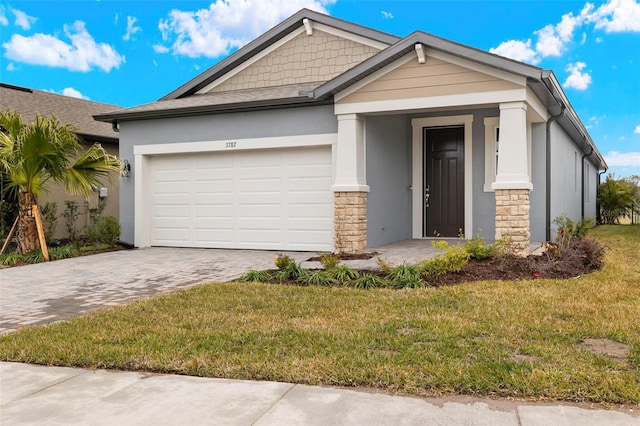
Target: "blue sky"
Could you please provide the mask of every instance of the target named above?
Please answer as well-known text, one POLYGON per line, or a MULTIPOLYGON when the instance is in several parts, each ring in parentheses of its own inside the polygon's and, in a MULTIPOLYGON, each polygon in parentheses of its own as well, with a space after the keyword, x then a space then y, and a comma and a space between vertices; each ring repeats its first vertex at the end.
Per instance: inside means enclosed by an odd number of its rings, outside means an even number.
POLYGON ((0 4, 0 81, 126 107, 157 100, 295 12, 304 7, 400 36, 420 30, 464 44, 553 70, 577 112, 616 176, 640 175, 640 4, 638 0, 578 1, 418 1, 289 0, 143 1, 27 1, 3 0, 0 4))

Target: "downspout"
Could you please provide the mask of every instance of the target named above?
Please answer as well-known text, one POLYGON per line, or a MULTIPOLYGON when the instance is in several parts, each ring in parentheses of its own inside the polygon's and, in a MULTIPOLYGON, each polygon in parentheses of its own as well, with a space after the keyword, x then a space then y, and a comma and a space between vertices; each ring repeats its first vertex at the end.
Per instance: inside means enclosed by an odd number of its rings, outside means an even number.
MULTIPOLYGON (((590 151, 587 155, 586 153, 582 156, 581 163, 581 167, 582 171, 581 175, 581 186, 582 190, 581 197, 581 219, 584 220, 585 216, 585 210, 584 206, 585 202, 585 159, 591 155, 592 155, 594 151, 593 146, 590 146, 590 151)), ((586 142, 586 137, 585 140, 586 142)))
POLYGON ((115 132, 119 132, 119 127, 117 119, 116 121, 115 119, 112 123, 112 130, 115 132))
POLYGON ((545 210, 546 208, 545 227, 546 231, 545 236, 546 241, 551 241, 551 124, 564 116, 566 107, 564 103, 556 98, 551 89, 550 91, 555 100, 559 103, 561 110, 557 115, 552 116, 547 120, 546 127, 546 203, 545 210))
POLYGON ((596 196, 596 200, 597 224, 602 224, 601 212, 600 208, 599 197, 601 181, 601 176, 605 173, 606 173, 608 169, 606 167, 604 170, 598 173, 597 186, 596 196))

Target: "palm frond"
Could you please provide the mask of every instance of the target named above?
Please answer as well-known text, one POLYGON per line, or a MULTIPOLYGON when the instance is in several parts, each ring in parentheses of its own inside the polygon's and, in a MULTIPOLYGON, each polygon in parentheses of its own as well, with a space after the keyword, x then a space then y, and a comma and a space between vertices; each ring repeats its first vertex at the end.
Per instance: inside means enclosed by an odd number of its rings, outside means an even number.
POLYGON ((94 191, 94 188, 102 184, 104 179, 109 179, 112 172, 118 172, 120 169, 120 162, 117 157, 106 152, 100 144, 94 144, 69 168, 66 170, 65 183, 65 187, 68 192, 79 195, 88 196, 94 191))

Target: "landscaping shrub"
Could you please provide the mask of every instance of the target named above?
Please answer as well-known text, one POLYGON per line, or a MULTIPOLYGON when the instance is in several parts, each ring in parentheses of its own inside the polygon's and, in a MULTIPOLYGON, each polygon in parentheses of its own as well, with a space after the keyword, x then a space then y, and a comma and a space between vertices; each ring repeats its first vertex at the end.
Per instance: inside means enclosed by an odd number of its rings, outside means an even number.
POLYGON ((295 263, 295 260, 289 256, 283 254, 279 254, 274 261, 274 263, 278 270, 282 271, 283 270, 287 268, 290 264, 295 263))
POLYGON ((385 277, 390 283, 393 288, 421 288, 424 284, 420 278, 420 269, 418 266, 410 264, 401 264, 394 267, 391 270, 385 277))
POLYGON ((320 262, 323 264, 326 269, 332 269, 336 267, 340 262, 340 257, 334 254, 330 253, 326 253, 322 252, 320 256, 320 262))
POLYGON ((296 263, 290 258, 293 262, 286 263, 286 265, 275 274, 274 278, 281 282, 284 281, 296 281, 308 273, 300 264, 296 263))
POLYGON ((57 210, 57 203, 53 202, 48 202, 41 206, 40 209, 44 232, 45 239, 48 243, 52 241, 54 237, 58 219, 57 210))
POLYGON ((324 270, 316 270, 318 271, 310 272, 306 273, 299 276, 298 280, 301 284, 310 285, 331 286, 339 283, 328 271, 324 270))
POLYGON ((468 240, 465 245, 465 249, 469 255, 471 259, 481 260, 486 259, 493 257, 496 253, 496 248, 490 244, 486 244, 485 238, 480 236, 480 234, 476 234, 472 239, 468 240))
POLYGON ((64 246, 56 247, 49 248, 49 252, 50 260, 56 260, 76 257, 80 255, 80 251, 76 247, 69 245, 64 246))
POLYGON ((76 226, 77 219, 79 215, 78 207, 78 203, 74 201, 69 200, 65 200, 65 209, 62 215, 65 220, 65 224, 69 241, 76 246, 80 246, 80 236, 76 226))
POLYGON ((570 246, 575 241, 584 238, 586 235, 587 231, 593 227, 593 219, 588 217, 582 219, 576 223, 565 215, 562 215, 555 218, 553 222, 556 226, 556 236, 555 241, 559 247, 563 247, 570 246))
POLYGON ((347 286, 363 289, 367 289, 383 287, 388 287, 389 285, 388 281, 385 279, 376 275, 370 274, 364 274, 357 279, 347 282, 347 286))
POLYGON ((356 279, 360 277, 359 272, 351 268, 346 265, 337 265, 337 266, 328 271, 334 279, 340 282, 344 283, 350 280, 356 279))
POLYGON ((444 251, 444 253, 434 258, 425 261, 420 265, 421 274, 426 277, 431 276, 437 276, 452 272, 458 272, 469 262, 470 256, 465 247, 457 246, 451 246, 445 241, 434 241, 431 245, 444 251))
POLYGON ((261 270, 251 270, 239 277, 238 280, 242 282, 268 282, 273 280, 273 276, 267 271, 261 270))
POLYGON ((121 233, 121 226, 117 219, 111 216, 106 216, 101 218, 92 226, 87 229, 87 238, 92 242, 98 244, 105 244, 111 247, 115 246, 118 239, 121 233))

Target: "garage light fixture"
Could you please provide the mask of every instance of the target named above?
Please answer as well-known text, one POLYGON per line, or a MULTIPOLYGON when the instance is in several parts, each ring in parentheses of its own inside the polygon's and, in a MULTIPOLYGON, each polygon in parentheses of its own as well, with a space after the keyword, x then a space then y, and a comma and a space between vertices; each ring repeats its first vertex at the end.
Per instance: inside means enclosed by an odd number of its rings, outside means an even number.
POLYGON ((121 176, 124 177, 128 177, 130 176, 131 166, 127 159, 123 160, 121 167, 121 176))

